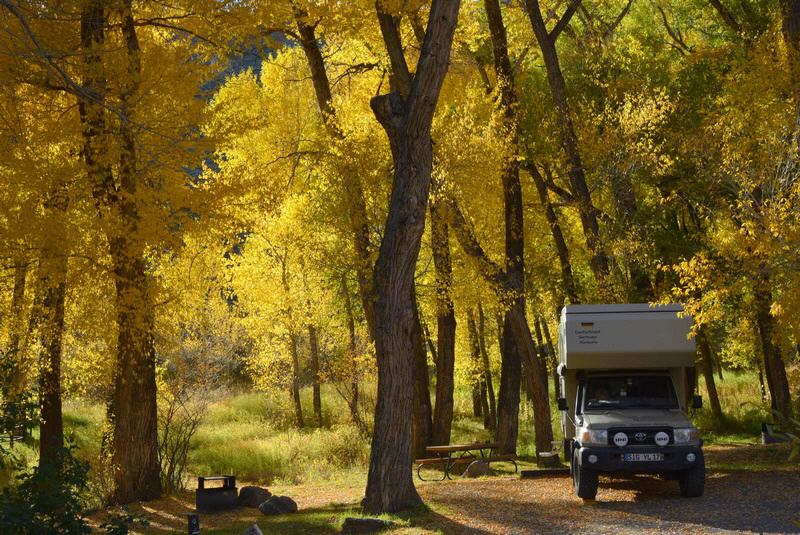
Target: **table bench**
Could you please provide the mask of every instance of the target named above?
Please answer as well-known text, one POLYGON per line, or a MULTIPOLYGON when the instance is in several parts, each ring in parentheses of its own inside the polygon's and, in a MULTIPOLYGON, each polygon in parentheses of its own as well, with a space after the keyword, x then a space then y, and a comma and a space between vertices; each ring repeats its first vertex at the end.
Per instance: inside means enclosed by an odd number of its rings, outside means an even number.
POLYGON ((514 474, 518 471, 515 455, 494 453, 499 447, 499 443, 476 443, 472 444, 433 446, 427 447, 426 451, 435 455, 434 457, 418 459, 413 462, 417 465, 417 477, 423 481, 431 481, 422 476, 423 467, 434 465, 443 465, 443 474, 440 480, 451 479, 450 473, 452 468, 457 465, 469 464, 477 460, 481 460, 488 463, 495 462, 511 462, 514 467, 514 474))

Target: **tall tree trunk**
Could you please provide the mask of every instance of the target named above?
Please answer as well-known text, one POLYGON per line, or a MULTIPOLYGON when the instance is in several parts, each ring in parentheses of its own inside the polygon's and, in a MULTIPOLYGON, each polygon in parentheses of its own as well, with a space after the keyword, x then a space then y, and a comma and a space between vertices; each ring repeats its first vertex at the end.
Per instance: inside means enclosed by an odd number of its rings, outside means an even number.
POLYGON ((413 372, 414 394, 413 402, 414 420, 412 425, 413 453, 416 458, 425 457, 426 447, 432 444, 433 426, 433 411, 430 393, 429 375, 427 355, 416 298, 416 288, 412 283, 413 305, 412 331, 413 341, 413 372))
POLYGON ((114 502, 121 504, 156 498, 162 494, 159 475, 155 367, 155 349, 153 341, 154 315, 150 278, 144 254, 145 247, 140 233, 138 208, 135 201, 138 178, 132 104, 135 100, 141 74, 140 51, 129 0, 121 3, 122 21, 120 25, 127 64, 117 106, 121 120, 117 133, 120 144, 118 169, 119 177, 115 180, 108 157, 105 97, 107 89, 101 54, 107 22, 103 2, 92 0, 85 4, 81 13, 81 45, 84 66, 82 95, 78 103, 83 136, 83 157, 92 187, 92 192, 101 215, 108 218, 106 225, 114 276, 116 318, 118 327, 117 354, 113 394, 109 404, 109 417, 113 425, 112 462, 114 469, 114 502))
POLYGON ((569 168, 569 179, 572 193, 575 197, 588 249, 591 255, 590 266, 597 281, 602 284, 609 275, 609 263, 601 242, 597 212, 592 203, 576 135, 567 98, 566 87, 555 46, 556 35, 549 34, 542 16, 538 0, 525 0, 526 9, 535 35, 540 47, 545 65, 552 98, 556 107, 562 147, 567 157, 569 168))
POLYGON ((48 464, 57 465, 60 461, 60 456, 64 443, 64 435, 62 411, 61 378, 62 340, 63 336, 67 265, 67 257, 63 248, 63 236, 52 236, 48 243, 42 249, 36 281, 37 295, 33 312, 36 316, 37 332, 40 347, 39 368, 40 438, 40 467, 48 464))
POLYGON ((496 429, 497 423, 497 411, 495 393, 488 354, 485 341, 485 318, 482 305, 478 303, 478 338, 483 368, 484 384, 486 385, 489 411, 489 424, 488 429, 492 430, 496 429))
POLYGON ((437 318, 436 401, 434 409, 432 444, 444 445, 449 444, 453 417, 454 372, 455 352, 456 321, 451 293, 452 279, 452 272, 448 226, 439 206, 433 200, 430 207, 431 223, 431 240, 436 278, 437 304, 437 318))
POLYGON ((295 425, 299 428, 304 428, 304 421, 300 393, 300 366, 298 346, 298 336, 294 333, 290 333, 289 338, 289 349, 292 360, 292 381, 290 389, 295 415, 295 425))
MULTIPOLYGON (((502 164, 501 172, 503 187, 505 230, 505 273, 513 295, 504 322, 504 330, 511 328, 516 339, 513 354, 506 350, 502 357, 511 359, 511 365, 502 367, 500 397, 509 400, 514 399, 512 394, 503 392, 503 386, 519 388, 520 377, 503 379, 502 372, 519 374, 521 370, 519 364, 521 355, 530 369, 532 379, 528 385, 534 404, 534 414, 537 430, 543 431, 551 426, 546 376, 542 377, 542 371, 536 359, 528 353, 529 348, 522 332, 516 324, 520 321, 527 323, 525 315, 524 246, 524 231, 521 184, 519 179, 518 128, 516 113, 517 97, 514 86, 513 72, 508 54, 507 37, 498 0, 483 0, 491 36, 495 71, 500 92, 500 105, 504 118, 504 134, 510 141, 511 152, 502 164)), ((517 429, 504 433, 501 429, 502 425, 512 425, 511 419, 518 419, 518 408, 512 409, 506 403, 501 403, 497 429, 506 440, 501 443, 501 448, 504 452, 515 453, 517 429)), ((537 450, 541 439, 547 439, 548 443, 545 451, 550 451, 551 430, 537 437, 537 450)), ((504 346, 512 348, 504 335, 504 346)), ((526 328, 527 336, 530 337, 530 330, 526 328)))
POLYGON ((319 349, 317 327, 313 324, 309 324, 308 329, 310 352, 310 364, 312 377, 313 399, 313 408, 318 427, 323 426, 322 413, 322 408, 319 373, 319 349))
POLYGON ((711 350, 705 327, 701 325, 698 329, 696 336, 697 347, 700 359, 700 365, 705 381, 713 416, 716 421, 720 421, 724 418, 716 387, 714 375, 711 350))
POLYGON ((761 266, 761 271, 757 276, 753 290, 756 310, 756 323, 758 327, 767 376, 774 407, 779 413, 788 418, 792 416, 792 407, 791 396, 784 362, 782 358, 780 346, 775 341, 776 322, 771 313, 772 295, 769 276, 765 266, 761 266))
POLYGON ((389 209, 375 271, 377 298, 375 305, 375 338, 378 368, 378 392, 368 478, 363 506, 369 513, 392 512, 419 504, 421 500, 414 486, 410 467, 411 453, 414 368, 414 342, 422 338, 413 331, 418 325, 414 291, 414 275, 426 213, 432 167, 431 123, 448 64, 460 1, 456 0, 433 0, 427 28, 412 86, 407 99, 396 93, 374 97, 371 102, 372 109, 388 136, 394 163, 394 175, 389 209))

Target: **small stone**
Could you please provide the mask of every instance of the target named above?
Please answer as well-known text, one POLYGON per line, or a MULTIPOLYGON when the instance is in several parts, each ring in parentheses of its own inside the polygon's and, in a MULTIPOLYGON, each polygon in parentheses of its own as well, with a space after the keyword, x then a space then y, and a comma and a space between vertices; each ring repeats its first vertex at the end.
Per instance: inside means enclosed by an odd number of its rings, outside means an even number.
POLYGON ((464 477, 473 478, 484 476, 491 476, 495 475, 494 471, 490 467, 489 462, 482 460, 476 460, 469 464, 469 465, 463 474, 464 477))
POLYGON ((258 508, 261 504, 269 499, 273 495, 266 489, 255 486, 245 486, 240 489, 238 499, 238 505, 254 508, 258 508))
POLYGON ((253 524, 242 532, 242 535, 263 535, 263 532, 262 532, 257 524, 253 524))
POLYGON ((390 521, 372 518, 357 518, 349 517, 345 519, 342 528, 342 532, 350 534, 366 534, 375 533, 393 527, 394 523, 390 521))
POLYGON ((298 507, 295 501, 286 496, 273 496, 261 504, 258 508, 261 513, 267 516, 291 513, 295 513, 298 511, 298 507))

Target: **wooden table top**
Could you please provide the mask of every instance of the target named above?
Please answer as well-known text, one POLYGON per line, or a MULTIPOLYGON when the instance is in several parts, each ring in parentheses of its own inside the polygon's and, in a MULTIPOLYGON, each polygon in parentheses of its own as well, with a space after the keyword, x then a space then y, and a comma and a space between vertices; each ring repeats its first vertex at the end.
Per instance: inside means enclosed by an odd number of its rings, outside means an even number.
POLYGON ((499 447, 499 443, 493 442, 488 442, 484 443, 460 444, 433 446, 426 447, 426 451, 434 453, 445 453, 463 451, 467 451, 489 449, 496 449, 499 447))

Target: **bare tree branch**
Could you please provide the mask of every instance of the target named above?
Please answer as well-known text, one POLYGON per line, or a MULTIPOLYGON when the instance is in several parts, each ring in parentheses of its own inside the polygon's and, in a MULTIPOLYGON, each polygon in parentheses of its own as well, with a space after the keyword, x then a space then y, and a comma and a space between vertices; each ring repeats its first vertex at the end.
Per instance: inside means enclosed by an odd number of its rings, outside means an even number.
POLYGON ((549 32, 549 37, 554 43, 560 34, 568 24, 581 3, 581 0, 572 0, 565 12, 554 28, 549 32))

